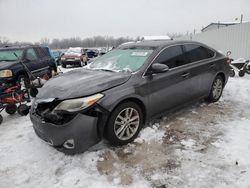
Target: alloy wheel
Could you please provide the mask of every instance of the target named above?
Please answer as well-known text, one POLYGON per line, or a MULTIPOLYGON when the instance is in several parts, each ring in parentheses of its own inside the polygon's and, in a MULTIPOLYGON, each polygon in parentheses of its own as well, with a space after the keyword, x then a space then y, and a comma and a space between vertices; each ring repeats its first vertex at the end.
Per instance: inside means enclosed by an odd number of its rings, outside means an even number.
POLYGON ((131 108, 126 108, 121 111, 117 116, 114 123, 114 131, 116 136, 121 140, 128 140, 133 137, 136 133, 139 127, 140 123, 140 116, 137 110, 133 108, 129 107, 131 108))
POLYGON ((214 99, 218 99, 220 96, 222 92, 223 88, 223 84, 221 79, 216 79, 213 85, 213 89, 212 94, 214 99))

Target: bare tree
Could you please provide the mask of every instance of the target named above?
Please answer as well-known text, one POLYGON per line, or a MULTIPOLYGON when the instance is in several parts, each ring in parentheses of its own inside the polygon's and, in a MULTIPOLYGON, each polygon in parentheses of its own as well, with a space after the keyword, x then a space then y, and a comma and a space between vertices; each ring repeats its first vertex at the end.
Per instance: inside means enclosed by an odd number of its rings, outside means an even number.
POLYGON ((95 37, 90 37, 82 39, 80 37, 76 37, 60 39, 55 38, 55 39, 50 40, 50 39, 46 37, 42 38, 39 42, 32 43, 24 42, 11 42, 5 37, 0 37, 0 47, 3 47, 7 45, 13 45, 18 46, 30 44, 50 46, 53 49, 66 49, 70 47, 86 47, 84 48, 93 47, 116 47, 123 43, 131 41, 135 41, 141 37, 138 37, 134 39, 130 37, 123 37, 115 38, 111 36, 93 36, 95 37))
POLYGON ((47 46, 50 44, 50 39, 49 39, 45 37, 43 38, 41 38, 40 43, 41 44, 47 46))

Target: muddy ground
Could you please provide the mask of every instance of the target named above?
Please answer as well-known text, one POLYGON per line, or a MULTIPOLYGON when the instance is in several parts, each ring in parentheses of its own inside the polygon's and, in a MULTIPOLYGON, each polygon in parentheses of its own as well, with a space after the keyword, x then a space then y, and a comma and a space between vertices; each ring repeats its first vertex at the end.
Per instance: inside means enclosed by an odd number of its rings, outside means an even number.
POLYGON ((138 138, 131 144, 120 147, 112 147, 107 142, 103 141, 83 154, 72 156, 67 156, 57 151, 40 140, 34 133, 29 117, 10 116, 4 115, 5 121, 0 127, 0 188, 27 187, 95 187, 172 187, 250 187, 250 116, 250 104, 249 100, 250 88, 250 77, 231 79, 225 89, 223 96, 218 103, 208 104, 202 101, 170 114, 167 114, 160 119, 156 120, 142 130, 138 138))

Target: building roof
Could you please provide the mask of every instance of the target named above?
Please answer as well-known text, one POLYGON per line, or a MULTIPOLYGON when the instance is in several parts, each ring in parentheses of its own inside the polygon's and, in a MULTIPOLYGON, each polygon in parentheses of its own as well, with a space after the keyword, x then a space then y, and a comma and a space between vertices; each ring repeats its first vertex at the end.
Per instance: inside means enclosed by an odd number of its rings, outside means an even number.
POLYGON ((213 22, 211 23, 205 27, 201 30, 202 32, 211 26, 215 25, 216 26, 229 26, 233 25, 240 24, 239 22, 216 22, 218 23, 213 22))

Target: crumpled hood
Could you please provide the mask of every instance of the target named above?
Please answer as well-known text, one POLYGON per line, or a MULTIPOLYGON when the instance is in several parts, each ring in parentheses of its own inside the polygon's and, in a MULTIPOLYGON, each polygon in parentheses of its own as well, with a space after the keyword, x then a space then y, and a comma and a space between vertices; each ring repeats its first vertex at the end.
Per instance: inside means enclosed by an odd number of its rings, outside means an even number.
POLYGON ((0 70, 2 70, 7 69, 13 65, 17 64, 19 62, 15 61, 0 61, 0 70))
POLYGON ((101 92, 110 88, 120 85, 124 83, 131 77, 131 73, 125 72, 112 72, 97 70, 79 69, 77 70, 70 71, 52 79, 45 83, 45 84, 39 91, 37 98, 40 99, 56 98, 61 100, 65 99, 82 97, 91 95, 97 93, 101 92))

